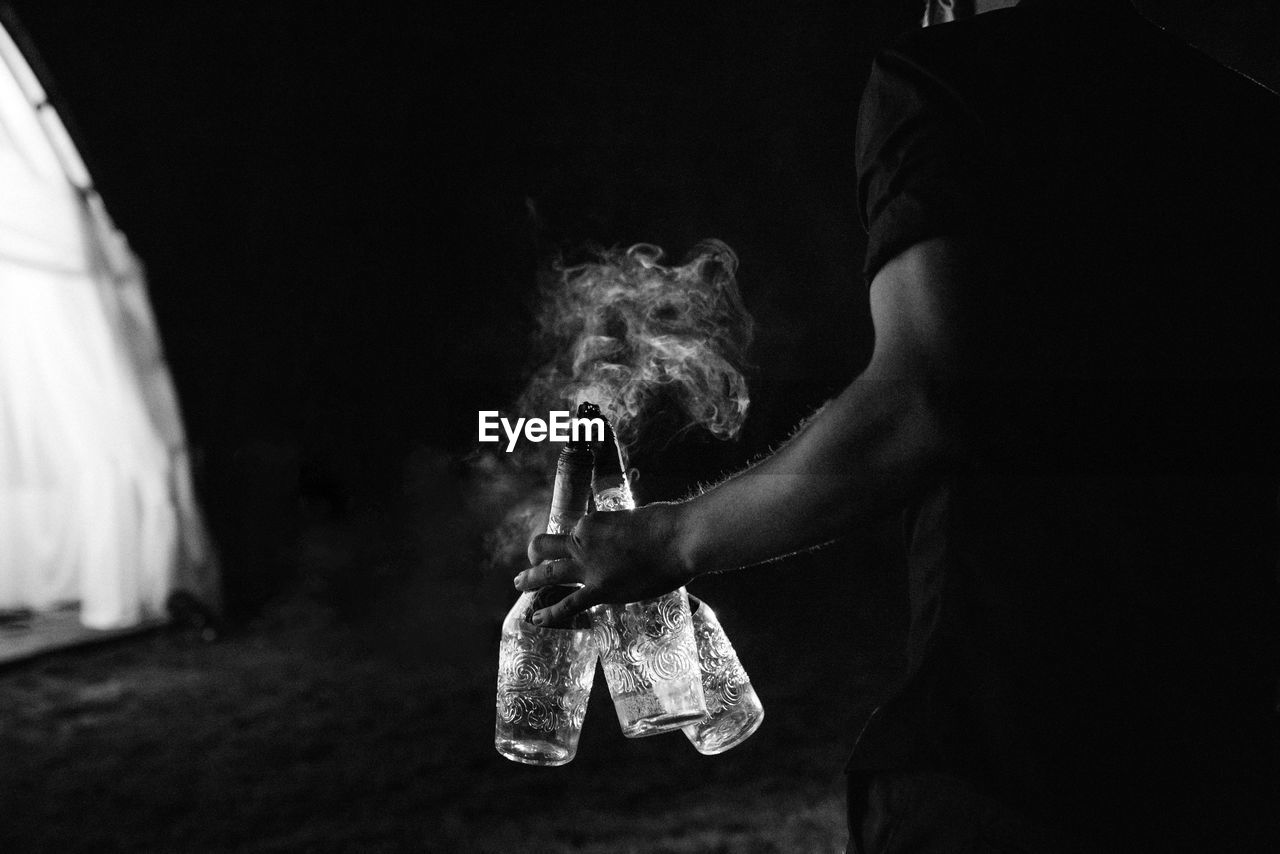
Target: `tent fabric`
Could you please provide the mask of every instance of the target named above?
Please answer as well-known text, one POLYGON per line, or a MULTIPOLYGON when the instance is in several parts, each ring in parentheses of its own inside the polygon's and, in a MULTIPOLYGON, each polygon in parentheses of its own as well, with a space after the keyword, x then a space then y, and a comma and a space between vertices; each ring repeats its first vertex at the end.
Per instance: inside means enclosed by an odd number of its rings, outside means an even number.
POLYGON ((188 454, 177 401, 147 297, 145 273, 120 232, 115 229, 43 87, 6 31, 0 30, 0 305, 0 609, 42 609, 78 602, 82 621, 88 628, 119 628, 162 617, 168 595, 181 589, 214 609, 219 605, 215 554, 194 498, 188 454))

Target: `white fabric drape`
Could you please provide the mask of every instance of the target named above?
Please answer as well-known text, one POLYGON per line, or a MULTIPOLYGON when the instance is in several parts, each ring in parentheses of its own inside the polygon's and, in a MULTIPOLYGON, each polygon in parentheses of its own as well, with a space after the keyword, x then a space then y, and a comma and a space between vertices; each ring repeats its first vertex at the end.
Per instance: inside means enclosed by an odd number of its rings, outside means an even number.
POLYGON ((162 615, 167 594, 182 587, 217 608, 216 564, 194 498, 178 407, 149 306, 143 272, 121 236, 112 226, 58 120, 8 35, 0 31, 0 252, 0 608, 43 608, 78 601, 85 626, 116 629, 162 615))

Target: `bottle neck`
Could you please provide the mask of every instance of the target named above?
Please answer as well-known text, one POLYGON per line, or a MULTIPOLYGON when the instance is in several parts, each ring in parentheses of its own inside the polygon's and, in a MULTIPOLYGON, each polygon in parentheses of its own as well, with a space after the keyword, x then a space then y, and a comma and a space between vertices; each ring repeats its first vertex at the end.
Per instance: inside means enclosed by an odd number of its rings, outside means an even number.
POLYGON ((607 424, 604 438, 596 448, 592 490, 594 494, 596 509, 606 511, 634 509, 635 504, 626 473, 626 469, 621 447, 617 442, 612 426, 607 424))
POLYGON ((636 508, 635 501, 625 477, 617 481, 610 479, 598 479, 594 486, 595 492, 595 508, 599 511, 607 511, 628 510, 636 508))
POLYGON ((557 465, 547 528, 548 533, 568 533, 586 512, 591 498, 591 483, 593 456, 589 448, 567 447, 561 450, 557 465))

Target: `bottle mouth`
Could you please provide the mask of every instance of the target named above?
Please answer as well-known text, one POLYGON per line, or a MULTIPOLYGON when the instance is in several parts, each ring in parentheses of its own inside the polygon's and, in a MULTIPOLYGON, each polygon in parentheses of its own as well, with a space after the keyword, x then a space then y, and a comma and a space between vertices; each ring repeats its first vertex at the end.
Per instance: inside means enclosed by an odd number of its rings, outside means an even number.
MULTIPOLYGON (((591 431, 587 430, 580 431, 572 430, 570 437, 563 450, 574 452, 591 452, 595 443, 589 438, 591 431)), ((603 415, 601 409, 596 404, 589 402, 584 402, 578 406, 574 416, 575 420, 584 420, 599 419, 604 422, 607 428, 608 422, 603 415)))

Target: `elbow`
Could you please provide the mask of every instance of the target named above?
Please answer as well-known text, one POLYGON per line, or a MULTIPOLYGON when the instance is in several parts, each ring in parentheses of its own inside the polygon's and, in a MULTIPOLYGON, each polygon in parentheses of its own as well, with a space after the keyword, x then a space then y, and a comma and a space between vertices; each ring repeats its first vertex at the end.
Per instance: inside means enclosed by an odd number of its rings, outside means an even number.
POLYGON ((875 454, 878 480, 887 487, 886 493, 899 499, 916 492, 959 467, 966 456, 951 391, 939 383, 902 383, 884 414, 875 454))
POLYGON ((899 428, 903 451, 913 462, 910 467, 915 480, 922 482, 948 474, 964 464, 967 454, 956 390, 950 382, 931 380, 922 383, 908 396, 909 402, 899 415, 899 428))

